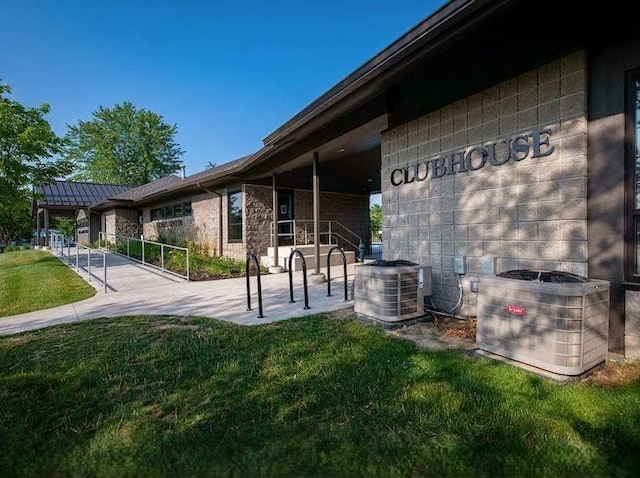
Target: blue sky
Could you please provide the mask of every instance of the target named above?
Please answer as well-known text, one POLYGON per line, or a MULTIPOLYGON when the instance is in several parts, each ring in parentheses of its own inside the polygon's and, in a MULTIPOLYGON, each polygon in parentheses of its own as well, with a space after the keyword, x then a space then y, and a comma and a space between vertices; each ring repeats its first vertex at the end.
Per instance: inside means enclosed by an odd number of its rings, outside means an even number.
POLYGON ((51 104, 50 123, 59 136, 66 132, 66 125, 89 119, 100 104, 108 108, 125 100, 163 115, 165 121, 178 127, 177 140, 185 151, 183 159, 189 175, 203 170, 208 160, 220 164, 255 151, 261 147, 262 139, 317 97, 424 18, 444 2, 428 0, 402 0, 395 2, 372 0, 273 1, 117 0, 3 0, 1 10, 3 19, 0 34, 0 79, 12 86, 14 99, 32 107, 44 102, 51 104))

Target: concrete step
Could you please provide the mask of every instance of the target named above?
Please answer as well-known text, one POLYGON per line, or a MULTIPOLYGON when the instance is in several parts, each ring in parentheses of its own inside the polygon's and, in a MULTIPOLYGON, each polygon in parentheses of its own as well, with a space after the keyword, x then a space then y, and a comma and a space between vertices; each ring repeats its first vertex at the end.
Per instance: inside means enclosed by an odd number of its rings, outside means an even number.
MULTIPOLYGON (((315 268, 315 256, 313 250, 304 250, 303 254, 308 272, 315 268)), ((338 251, 334 251, 331 255, 331 265, 333 266, 342 264, 342 257, 338 251)), ((302 261, 298 255, 295 255, 292 261, 292 271, 297 271, 302 270, 302 261)), ((357 258, 355 251, 344 251, 347 264, 351 264, 356 262, 357 258)), ((286 272, 290 252, 288 254, 279 255, 279 264, 286 272)), ((262 256, 260 259, 262 265, 266 267, 271 267, 273 264, 273 256, 262 256)), ((327 259, 329 247, 327 247, 326 252, 320 254, 320 268, 325 270, 327 263, 327 259)))
MULTIPOLYGON (((278 246, 278 256, 288 257, 292 250, 296 249, 300 250, 303 254, 305 256, 314 254, 315 248, 313 244, 309 245, 299 245, 295 247, 293 246, 278 246)), ((335 244, 332 245, 322 244, 320 246, 320 253, 327 253, 333 247, 335 247, 335 244)), ((273 257, 274 253, 274 247, 269 247, 267 252, 267 256, 273 257)))

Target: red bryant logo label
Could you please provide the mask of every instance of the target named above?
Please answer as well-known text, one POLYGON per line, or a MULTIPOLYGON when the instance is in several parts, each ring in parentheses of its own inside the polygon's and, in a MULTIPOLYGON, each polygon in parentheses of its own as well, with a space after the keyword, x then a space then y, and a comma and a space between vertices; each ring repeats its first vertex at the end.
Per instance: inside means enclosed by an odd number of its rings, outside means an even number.
POLYGON ((521 316, 526 315, 526 310, 525 308, 521 306, 507 305, 505 309, 508 313, 515 315, 519 315, 521 316))

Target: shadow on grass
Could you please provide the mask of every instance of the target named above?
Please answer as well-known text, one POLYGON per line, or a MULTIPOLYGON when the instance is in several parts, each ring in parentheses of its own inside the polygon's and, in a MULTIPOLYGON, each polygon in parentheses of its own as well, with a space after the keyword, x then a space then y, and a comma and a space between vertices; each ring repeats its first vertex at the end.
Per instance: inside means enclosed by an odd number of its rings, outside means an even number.
POLYGON ((639 459, 631 453, 639 448, 638 383, 607 389, 609 414, 603 422, 595 409, 604 397, 602 387, 560 386, 540 380, 514 368, 487 360, 476 360, 455 352, 436 353, 418 350, 412 343, 388 338, 381 330, 353 321, 311 317, 249 329, 204 319, 147 317, 107 320, 50 329, 0 340, 0 398, 4 404, 0 417, 0 469, 23 475, 78 474, 82 475, 205 476, 354 476, 545 476, 631 474, 639 459))

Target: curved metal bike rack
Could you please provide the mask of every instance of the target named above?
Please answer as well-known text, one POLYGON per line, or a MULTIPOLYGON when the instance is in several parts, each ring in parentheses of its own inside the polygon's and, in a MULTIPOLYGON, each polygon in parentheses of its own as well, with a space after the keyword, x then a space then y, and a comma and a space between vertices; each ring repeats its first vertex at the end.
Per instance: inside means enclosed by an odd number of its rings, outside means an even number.
POLYGON ((347 273, 347 262, 346 257, 342 248, 338 246, 334 246, 328 251, 327 260, 327 296, 331 296, 331 278, 330 263, 331 255, 333 251, 339 251, 342 257, 344 274, 344 301, 348 301, 347 273))
POLYGON ((307 280, 306 263, 305 259, 301 251, 297 249, 292 250, 288 260, 288 269, 289 283, 290 299, 289 303, 294 303, 293 292, 292 265, 292 260, 294 255, 298 255, 302 261, 303 278, 304 296, 305 305, 304 308, 305 310, 310 309, 308 301, 308 293, 307 280))
POLYGON ((255 254, 249 253, 246 260, 245 271, 246 277, 247 299, 247 311, 252 310, 251 305, 250 282, 250 264, 252 260, 256 267, 257 275, 258 301, 259 305, 259 309, 258 318, 263 318, 262 293, 261 283, 260 266, 257 258, 255 254))

